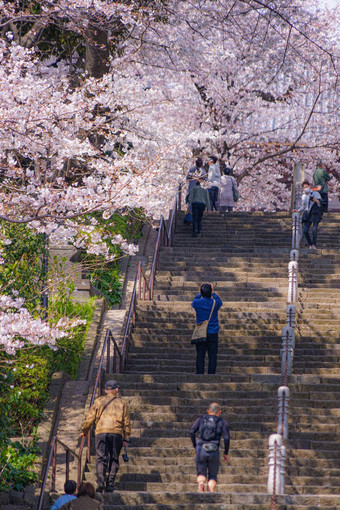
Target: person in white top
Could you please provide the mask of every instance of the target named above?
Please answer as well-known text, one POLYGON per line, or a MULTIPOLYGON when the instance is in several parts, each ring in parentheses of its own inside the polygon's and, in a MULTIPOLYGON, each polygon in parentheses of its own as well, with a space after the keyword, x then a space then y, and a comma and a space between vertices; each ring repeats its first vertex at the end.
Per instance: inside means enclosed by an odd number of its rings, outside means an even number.
POLYGON ((223 171, 224 174, 221 179, 220 184, 220 193, 219 200, 220 210, 223 212, 232 212, 235 205, 233 194, 233 185, 237 190, 237 185, 236 180, 231 174, 231 169, 227 167, 223 171))
POLYGON ((210 209, 211 211, 215 210, 218 211, 220 210, 219 206, 218 201, 219 188, 221 179, 221 174, 219 166, 217 163, 217 159, 215 156, 211 156, 209 160, 208 181, 210 185, 209 190, 208 188, 209 193, 210 203, 210 209))

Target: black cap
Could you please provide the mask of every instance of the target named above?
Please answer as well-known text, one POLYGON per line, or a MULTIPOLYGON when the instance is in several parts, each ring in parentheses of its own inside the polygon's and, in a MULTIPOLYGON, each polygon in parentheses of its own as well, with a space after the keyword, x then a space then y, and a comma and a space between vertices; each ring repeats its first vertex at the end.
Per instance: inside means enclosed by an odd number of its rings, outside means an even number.
POLYGON ((106 390, 110 389, 114 389, 119 388, 119 387, 118 383, 114 380, 110 380, 105 383, 105 388, 106 390))

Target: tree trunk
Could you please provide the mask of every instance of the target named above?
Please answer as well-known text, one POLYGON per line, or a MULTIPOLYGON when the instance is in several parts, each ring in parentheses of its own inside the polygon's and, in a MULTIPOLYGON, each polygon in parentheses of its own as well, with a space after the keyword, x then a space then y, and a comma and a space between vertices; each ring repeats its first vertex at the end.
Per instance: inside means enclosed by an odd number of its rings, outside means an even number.
POLYGON ((96 78, 101 78, 108 70, 108 60, 109 56, 107 32, 104 30, 99 28, 90 23, 86 32, 86 45, 85 68, 89 75, 96 78))

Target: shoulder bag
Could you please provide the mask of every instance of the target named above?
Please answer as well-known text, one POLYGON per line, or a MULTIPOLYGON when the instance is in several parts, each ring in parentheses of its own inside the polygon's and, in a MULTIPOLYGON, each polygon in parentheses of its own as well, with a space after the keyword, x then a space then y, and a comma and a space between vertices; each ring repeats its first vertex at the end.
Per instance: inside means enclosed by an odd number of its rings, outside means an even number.
POLYGON ((194 344, 201 343, 207 340, 207 331, 208 325, 212 316, 213 311, 215 306, 215 301, 213 298, 213 305, 211 309, 210 315, 208 320, 206 320, 201 323, 197 324, 196 325, 191 338, 191 344, 194 344))
POLYGON ((235 183, 234 179, 232 177, 232 190, 233 198, 234 202, 237 202, 239 199, 239 192, 235 183))

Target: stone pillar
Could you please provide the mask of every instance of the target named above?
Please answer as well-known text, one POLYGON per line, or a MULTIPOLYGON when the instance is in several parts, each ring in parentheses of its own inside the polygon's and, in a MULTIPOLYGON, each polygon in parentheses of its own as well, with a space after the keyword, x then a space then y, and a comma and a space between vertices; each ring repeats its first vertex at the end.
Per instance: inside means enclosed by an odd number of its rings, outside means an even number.
POLYGON ((285 493, 285 466, 286 452, 286 448, 283 444, 281 447, 281 453, 280 472, 280 493, 277 494, 284 495, 285 493))
POLYGON ((269 438, 269 468, 267 488, 269 494, 281 494, 281 489, 280 485, 281 481, 281 461, 280 463, 281 456, 282 436, 278 434, 272 434, 269 438))
POLYGON ((288 438, 288 416, 289 398, 290 394, 288 386, 281 386, 278 390, 278 424, 277 433, 280 434, 286 441, 288 438))
POLYGON ((288 267, 289 278, 288 293, 287 300, 289 304, 294 304, 297 300, 298 277, 298 262, 296 261, 290 261, 288 267))
POLYGON ((285 326, 282 331, 282 338, 281 361, 281 374, 284 378, 292 374, 292 369, 293 357, 295 345, 295 332, 293 327, 285 326))
POLYGON ((288 326, 292 328, 295 328, 296 310, 296 306, 291 304, 287 306, 286 311, 287 317, 286 321, 288 326))

